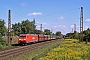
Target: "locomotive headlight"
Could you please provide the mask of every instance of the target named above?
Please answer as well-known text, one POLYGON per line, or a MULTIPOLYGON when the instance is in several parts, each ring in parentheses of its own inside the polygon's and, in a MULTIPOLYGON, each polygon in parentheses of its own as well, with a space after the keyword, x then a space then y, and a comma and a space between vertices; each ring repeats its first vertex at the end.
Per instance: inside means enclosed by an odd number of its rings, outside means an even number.
POLYGON ((20 38, 19 40, 21 40, 20 38))
POLYGON ((25 38, 24 40, 26 40, 25 38))

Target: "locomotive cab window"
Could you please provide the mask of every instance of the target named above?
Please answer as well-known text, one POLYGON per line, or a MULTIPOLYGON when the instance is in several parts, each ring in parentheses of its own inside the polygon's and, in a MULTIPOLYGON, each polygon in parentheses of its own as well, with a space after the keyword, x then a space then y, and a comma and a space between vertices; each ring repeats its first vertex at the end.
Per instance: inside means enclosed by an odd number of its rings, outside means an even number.
POLYGON ((26 38, 26 36, 20 36, 20 38, 26 38))

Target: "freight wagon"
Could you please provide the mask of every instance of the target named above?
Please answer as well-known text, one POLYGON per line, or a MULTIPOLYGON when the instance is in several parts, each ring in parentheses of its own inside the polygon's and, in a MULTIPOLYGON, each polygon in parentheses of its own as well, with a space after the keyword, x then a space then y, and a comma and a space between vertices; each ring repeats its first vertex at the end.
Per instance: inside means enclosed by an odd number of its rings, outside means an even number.
POLYGON ((55 40, 56 38, 56 36, 54 35, 48 35, 48 40, 55 40))
POLYGON ((48 40, 48 35, 38 34, 38 42, 44 41, 48 40))

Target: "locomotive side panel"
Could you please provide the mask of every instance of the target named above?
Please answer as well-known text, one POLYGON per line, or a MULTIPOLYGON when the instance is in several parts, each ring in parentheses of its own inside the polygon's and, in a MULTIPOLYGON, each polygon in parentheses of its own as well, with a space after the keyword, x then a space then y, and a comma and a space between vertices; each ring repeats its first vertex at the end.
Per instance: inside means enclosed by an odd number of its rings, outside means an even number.
POLYGON ((34 42, 38 42, 38 35, 33 35, 35 34, 31 35, 33 34, 20 34, 18 42, 21 43, 27 43, 34 42))
POLYGON ((33 35, 29 34, 27 37, 27 43, 34 42, 38 42, 38 35, 33 35))

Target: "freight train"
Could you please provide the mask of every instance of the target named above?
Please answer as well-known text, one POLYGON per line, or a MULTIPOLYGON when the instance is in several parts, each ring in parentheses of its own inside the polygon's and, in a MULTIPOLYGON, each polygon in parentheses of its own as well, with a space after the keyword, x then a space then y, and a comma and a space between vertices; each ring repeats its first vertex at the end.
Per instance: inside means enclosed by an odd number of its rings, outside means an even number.
POLYGON ((18 43, 21 44, 27 44, 33 42, 33 43, 38 42, 46 41, 49 40, 53 40, 62 38, 62 36, 57 36, 49 35, 37 34, 20 34, 19 36, 18 43))

